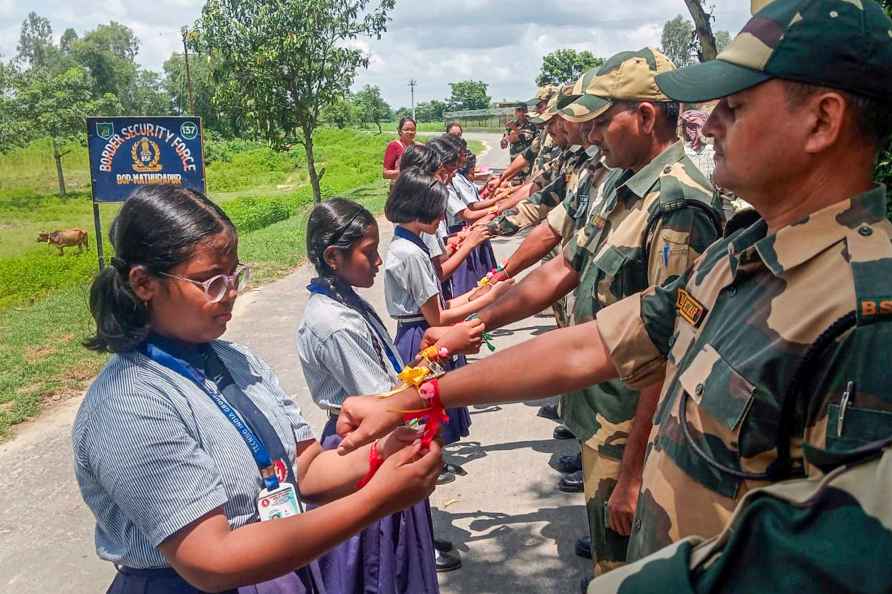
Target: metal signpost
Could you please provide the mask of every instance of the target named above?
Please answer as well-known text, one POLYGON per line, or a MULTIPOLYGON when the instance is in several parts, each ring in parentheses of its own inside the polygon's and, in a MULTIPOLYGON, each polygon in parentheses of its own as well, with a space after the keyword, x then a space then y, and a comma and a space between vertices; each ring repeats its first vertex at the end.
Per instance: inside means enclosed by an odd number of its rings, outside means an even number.
POLYGON ((100 271, 104 266, 104 258, 99 203, 125 201, 139 186, 172 185, 205 192, 205 178, 201 121, 199 117, 184 117, 91 117, 86 119, 92 188, 93 211, 100 271))

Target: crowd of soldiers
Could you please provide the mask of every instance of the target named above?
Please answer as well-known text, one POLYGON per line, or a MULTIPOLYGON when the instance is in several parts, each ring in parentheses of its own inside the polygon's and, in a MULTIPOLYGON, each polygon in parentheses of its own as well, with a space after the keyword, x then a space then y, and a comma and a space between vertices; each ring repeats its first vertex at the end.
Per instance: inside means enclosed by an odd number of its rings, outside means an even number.
MULTIPOLYGON (((823 591, 870 592, 892 591, 892 513, 886 489, 892 484, 892 377, 892 225, 886 218, 887 188, 872 181, 876 159, 892 132, 892 22, 875 0, 776 0, 761 8, 716 60, 678 69, 657 49, 620 52, 570 85, 542 88, 505 136, 514 157, 509 167, 487 185, 485 192, 500 199, 500 215, 486 223, 494 236, 530 231, 494 279, 506 279, 543 262, 478 316, 490 330, 553 307, 561 328, 440 378, 439 391, 445 406, 517 401, 561 393, 560 421, 579 442, 595 581, 584 580, 589 592, 823 591), (702 126, 714 152, 714 172, 701 171, 678 136, 680 114, 708 103, 711 115, 684 120, 702 126), (728 196, 753 208, 729 208, 728 196)), ((412 408, 418 397, 408 389, 397 406, 358 396, 345 402, 339 427, 348 450, 399 424, 392 410, 412 408)))

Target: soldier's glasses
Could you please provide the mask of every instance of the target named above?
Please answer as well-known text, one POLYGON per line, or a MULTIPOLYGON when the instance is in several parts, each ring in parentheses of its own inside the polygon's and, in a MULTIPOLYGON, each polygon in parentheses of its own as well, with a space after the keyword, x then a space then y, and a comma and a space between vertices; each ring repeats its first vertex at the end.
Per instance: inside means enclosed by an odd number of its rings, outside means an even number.
POLYGON ((251 274, 251 268, 244 266, 240 266, 233 275, 221 274, 217 275, 203 282, 180 276, 167 273, 160 273, 160 275, 192 283, 193 284, 202 288, 206 297, 210 303, 216 303, 222 300, 231 287, 239 293, 243 291, 247 286, 250 280, 251 274))

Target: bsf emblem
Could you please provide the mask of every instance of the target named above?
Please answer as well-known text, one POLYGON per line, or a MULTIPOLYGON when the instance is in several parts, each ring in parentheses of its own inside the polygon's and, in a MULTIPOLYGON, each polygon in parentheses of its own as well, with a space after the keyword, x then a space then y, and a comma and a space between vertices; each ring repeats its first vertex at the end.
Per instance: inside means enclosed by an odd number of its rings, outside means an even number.
POLYGON ((134 143, 131 149, 132 165, 133 170, 140 173, 148 173, 159 172, 164 168, 160 163, 160 149, 157 143, 146 137, 142 137, 134 143))
POLYGON ((198 126, 193 122, 184 122, 181 126, 180 130, 182 137, 188 140, 192 140, 196 138, 198 134, 198 126))
POLYGON ((113 136, 114 132, 114 126, 112 122, 96 122, 96 134, 104 140, 109 140, 113 136))

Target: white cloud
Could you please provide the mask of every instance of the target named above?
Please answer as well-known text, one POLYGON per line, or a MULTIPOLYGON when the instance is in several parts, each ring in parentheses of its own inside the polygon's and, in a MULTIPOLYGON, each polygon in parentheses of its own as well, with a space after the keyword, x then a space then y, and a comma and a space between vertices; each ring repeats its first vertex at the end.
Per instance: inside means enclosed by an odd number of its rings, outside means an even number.
MULTIPOLYGON (((677 14, 688 15, 683 0, 650 0, 646 3, 623 0, 552 0, 507 2, 492 0, 399 0, 383 39, 359 39, 347 44, 370 54, 369 68, 358 76, 356 88, 366 84, 379 85, 386 100, 395 107, 409 104, 408 80, 416 79, 416 102, 449 96, 449 82, 465 79, 482 80, 490 84, 489 93, 495 100, 531 97, 543 55, 560 48, 587 49, 605 58, 618 51, 659 45, 663 23, 677 14)), ((8 58, 15 54, 20 24, 31 10, 50 19, 57 39, 68 26, 82 33, 112 19, 131 27, 142 41, 138 61, 147 68, 159 70, 171 53, 182 51, 179 29, 199 17, 204 0, 82 0, 66 3, 49 0, 32 0, 26 3, 15 0, 0 0, 0 53, 8 58)), ((739 0, 716 0, 716 29, 736 33, 749 17, 748 6, 739 0)))

